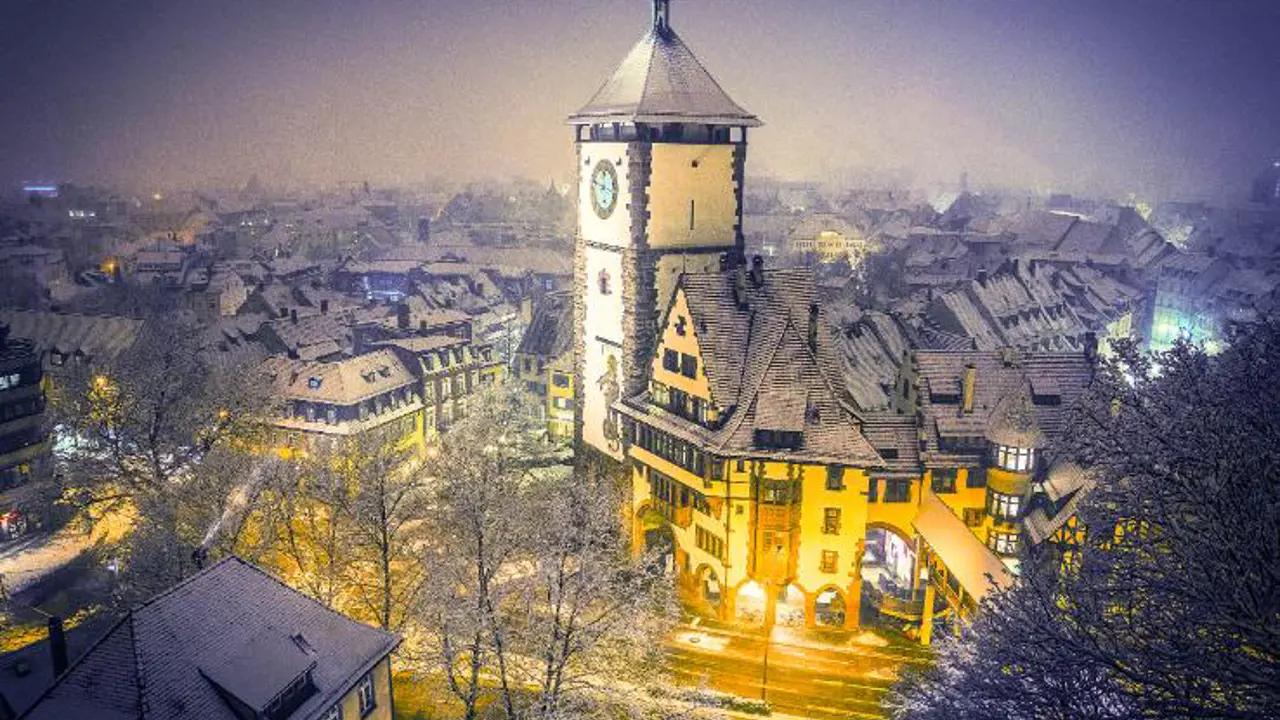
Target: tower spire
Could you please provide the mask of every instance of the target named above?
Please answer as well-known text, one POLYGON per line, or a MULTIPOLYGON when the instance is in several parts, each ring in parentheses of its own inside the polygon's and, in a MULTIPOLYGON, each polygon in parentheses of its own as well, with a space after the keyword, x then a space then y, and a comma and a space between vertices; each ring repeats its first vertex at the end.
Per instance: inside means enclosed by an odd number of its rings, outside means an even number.
POLYGON ((670 33, 670 21, 669 0, 653 0, 653 24, 654 32, 660 36, 665 37, 670 33))

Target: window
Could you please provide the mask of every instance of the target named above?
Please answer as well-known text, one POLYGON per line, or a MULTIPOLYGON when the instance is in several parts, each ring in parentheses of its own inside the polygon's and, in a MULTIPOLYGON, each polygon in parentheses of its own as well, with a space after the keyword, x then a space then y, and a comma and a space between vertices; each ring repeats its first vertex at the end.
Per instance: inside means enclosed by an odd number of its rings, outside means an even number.
POLYGON ((843 468, 840 466, 828 466, 827 470, 826 489, 834 491, 843 490, 845 487, 843 480, 843 468))
POLYGON ((991 531, 988 537, 988 547, 998 554, 1003 555, 1012 555, 1016 554, 1018 546, 1018 533, 1012 533, 991 531))
POLYGON ((824 508, 823 534, 836 535, 840 533, 840 526, 841 510, 838 508, 824 508))
POLYGON ((878 480, 875 478, 869 478, 868 485, 868 491, 867 495, 869 503, 878 501, 878 480))
POLYGON ((700 526, 696 526, 696 543, 699 548, 713 557, 723 560, 725 548, 725 544, 723 540, 700 526))
POLYGON ((966 525, 970 527, 975 527, 981 525, 985 516, 984 510, 980 508, 965 508, 963 511, 963 519, 966 525))
POLYGON ((598 281, 599 291, 601 295, 610 295, 612 292, 610 275, 607 270, 602 269, 598 276, 598 281))
POLYGON ((326 406, 326 422, 330 424, 336 424, 337 420, 337 411, 336 407, 332 406, 326 406))
POLYGON ((681 354, 680 359, 680 371, 683 376, 693 379, 697 377, 697 359, 693 356, 686 354, 681 354))
POLYGON ((908 479, 886 479, 884 502, 889 503, 902 503, 909 502, 911 498, 911 481, 908 479))
POLYGON ((20 383, 20 374, 14 374, 0 375, 0 390, 3 390, 18 386, 20 383))
POLYGON ((987 512, 999 521, 1012 521, 1017 519, 1020 511, 1022 498, 1018 496, 988 491, 987 512))
POLYGON ((568 388, 570 385, 570 378, 568 375, 561 373, 555 373, 552 378, 554 386, 560 388, 568 388))
POLYGON ((949 469, 935 468, 931 470, 932 485, 932 489, 935 493, 944 494, 956 493, 957 469, 949 469))
POLYGON ((670 372, 679 372, 681 363, 680 354, 676 350, 666 349, 663 356, 663 369, 670 372))
POLYGON ((321 718, 321 720, 342 720, 343 716, 341 704, 340 702, 329 708, 321 718))
POLYGON ((820 570, 824 573, 833 573, 837 572, 838 564, 838 552, 835 551, 823 550, 821 556, 821 565, 820 570))
POLYGON ((966 478, 966 487, 972 489, 986 487, 986 479, 985 470, 981 468, 968 468, 966 478))
POLYGON ((360 714, 362 718, 371 713, 376 707, 376 697, 372 674, 371 673, 364 676, 359 683, 358 691, 360 714))
POLYGON ((998 445, 996 449, 996 462, 999 467, 1014 472, 1027 472, 1031 470, 1034 463, 1033 453, 1032 449, 998 445))

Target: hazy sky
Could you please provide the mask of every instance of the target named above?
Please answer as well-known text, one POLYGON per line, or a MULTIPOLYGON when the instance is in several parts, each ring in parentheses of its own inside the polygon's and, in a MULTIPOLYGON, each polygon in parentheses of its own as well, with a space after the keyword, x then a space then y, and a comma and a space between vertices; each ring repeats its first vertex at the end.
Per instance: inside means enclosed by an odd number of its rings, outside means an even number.
MULTIPOLYGON (((572 172, 571 132, 562 120, 591 96, 648 25, 648 0, 0 0, 0 182, 69 180, 149 187, 243 182, 254 172, 269 182, 415 182, 429 176, 465 180, 514 175, 565 180, 572 172)), ((844 176, 859 169, 909 169, 919 181, 953 180, 965 169, 974 181, 1066 190, 1218 195, 1244 191, 1252 174, 1280 153, 1280 0, 933 0, 672 0, 672 23, 734 99, 767 122, 752 138, 750 172, 792 178, 844 176)))

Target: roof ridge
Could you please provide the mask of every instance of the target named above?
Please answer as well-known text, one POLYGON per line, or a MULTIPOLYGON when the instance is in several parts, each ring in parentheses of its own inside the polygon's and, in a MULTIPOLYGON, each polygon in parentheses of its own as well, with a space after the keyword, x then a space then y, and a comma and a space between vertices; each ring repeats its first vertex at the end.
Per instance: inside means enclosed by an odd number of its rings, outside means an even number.
POLYGON ((130 614, 147 607, 177 591, 232 560, 238 560, 243 563, 244 561, 235 555, 231 554, 183 579, 173 585, 131 608, 129 612, 130 614))
POLYGON ((364 628, 376 631, 384 635, 390 640, 394 640, 397 646, 401 638, 388 630, 361 622, 331 608, 309 595, 294 588, 264 569, 232 553, 227 559, 235 559, 244 567, 259 574, 288 591, 299 596, 328 614, 336 617, 346 622, 358 625, 364 628))

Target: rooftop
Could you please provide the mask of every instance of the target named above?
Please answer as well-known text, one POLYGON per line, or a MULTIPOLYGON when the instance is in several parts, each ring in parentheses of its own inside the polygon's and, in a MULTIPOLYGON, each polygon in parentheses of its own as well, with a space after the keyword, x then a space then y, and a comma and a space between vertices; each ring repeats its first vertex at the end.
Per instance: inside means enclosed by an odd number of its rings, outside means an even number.
POLYGON ((357 623, 296 592, 245 561, 231 556, 133 609, 77 660, 22 718, 26 720, 76 720, 81 718, 136 719, 194 717, 211 720, 239 718, 218 687, 261 709, 285 687, 275 687, 286 676, 309 667, 316 691, 295 710, 296 717, 312 717, 347 693, 356 680, 394 649, 400 640, 386 632, 357 623))
POLYGON ((571 124, 620 123, 694 123, 752 127, 761 125, 759 119, 739 106, 729 97, 670 26, 667 0, 656 0, 653 25, 634 47, 610 77, 585 106, 569 117, 571 124))

